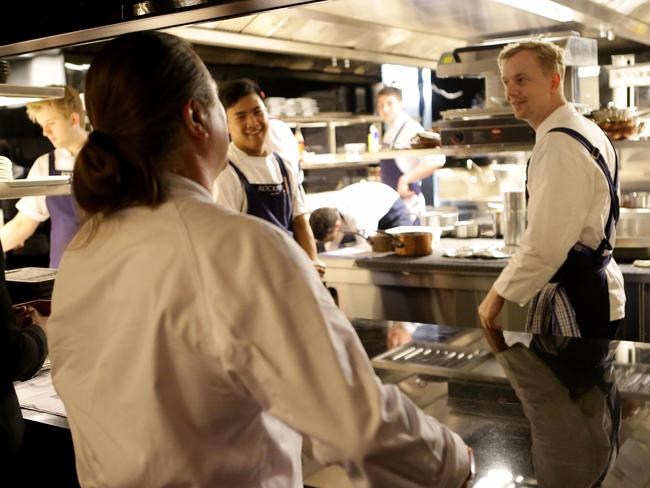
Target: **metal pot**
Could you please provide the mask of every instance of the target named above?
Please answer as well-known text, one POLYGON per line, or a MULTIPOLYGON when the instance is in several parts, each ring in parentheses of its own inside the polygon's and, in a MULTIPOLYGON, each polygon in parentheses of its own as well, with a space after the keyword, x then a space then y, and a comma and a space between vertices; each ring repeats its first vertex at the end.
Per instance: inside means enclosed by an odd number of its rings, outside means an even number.
POLYGON ((454 233, 457 238, 474 238, 478 237, 479 233, 479 227, 477 222, 472 220, 465 221, 461 221, 457 222, 454 226, 454 233))
POLYGON ((453 227, 458 220, 459 215, 459 211, 457 207, 449 206, 441 206, 439 207, 433 207, 433 209, 422 213, 420 216, 421 225, 425 226, 436 227, 438 226, 442 228, 442 235, 453 235, 453 227))
POLYGON ((432 234, 428 232, 406 232, 404 233, 399 233, 394 235, 394 239, 395 253, 400 256, 421 256, 430 255, 432 252, 432 234))
POLYGON ((382 231, 383 232, 378 232, 372 236, 368 237, 367 240, 372 247, 373 252, 390 252, 394 251, 394 238, 393 236, 382 231))

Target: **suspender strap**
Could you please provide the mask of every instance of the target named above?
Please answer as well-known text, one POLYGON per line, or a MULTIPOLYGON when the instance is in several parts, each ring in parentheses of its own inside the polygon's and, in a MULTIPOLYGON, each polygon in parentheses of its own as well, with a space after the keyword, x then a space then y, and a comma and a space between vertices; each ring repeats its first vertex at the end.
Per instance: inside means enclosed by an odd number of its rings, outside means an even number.
POLYGON ((584 146, 604 174, 608 184, 611 202, 609 215, 605 229, 605 237, 601 243, 597 251, 601 253, 606 249, 611 251, 612 247, 609 239, 615 226, 620 214, 619 200, 617 191, 619 174, 618 173, 618 157, 614 148, 615 160, 615 170, 614 179, 612 180, 611 174, 604 158, 599 149, 592 144, 580 133, 570 128, 564 127, 555 127, 548 132, 562 132, 572 137, 584 146))

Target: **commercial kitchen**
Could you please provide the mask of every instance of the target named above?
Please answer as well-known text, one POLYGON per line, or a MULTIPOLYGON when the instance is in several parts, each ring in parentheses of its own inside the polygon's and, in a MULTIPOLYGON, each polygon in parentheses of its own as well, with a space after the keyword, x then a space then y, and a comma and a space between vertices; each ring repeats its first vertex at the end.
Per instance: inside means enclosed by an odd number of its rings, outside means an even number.
MULTIPOLYGON (((85 73, 106 40, 131 31, 164 30, 190 41, 218 83, 247 76, 257 81, 265 93, 268 112, 287 123, 303 146, 301 167, 308 208, 334 205, 341 189, 358 182, 378 181, 380 160, 398 157, 446 158, 445 165, 422 183, 427 206, 419 229, 395 229, 392 235, 417 231, 429 235, 431 251, 405 257, 396 249, 373 251, 372 237, 318 255, 328 268, 323 279, 357 332, 380 380, 398 385, 416 404, 461 435, 476 455, 476 487, 588 486, 586 479, 599 480, 607 487, 650 487, 650 407, 650 204, 650 46, 650 3, 631 0, 532 1, 490 0, 373 0, 108 1, 95 5, 79 0, 48 6, 28 0, 12 8, 0 35, 0 58, 11 66, 6 84, 0 84, 0 138, 7 142, 17 180, 0 183, 0 195, 5 222, 13 216, 16 199, 26 195, 59 195, 71 193, 69 178, 35 183, 23 179, 34 159, 52 148, 37 126, 28 120, 19 97, 61 96, 46 85, 70 84, 83 92, 85 73), (531 127, 515 118, 504 96, 496 59, 505 43, 530 37, 544 37, 566 50, 565 96, 581 113, 594 119, 610 135, 619 157, 622 206, 614 255, 623 273, 627 300, 624 320, 615 341, 557 340, 524 332, 527 308, 508 302, 500 316, 504 331, 483 332, 475 311, 516 248, 506 195, 524 189, 526 165, 535 140, 531 127), (409 149, 372 148, 372 132, 385 130, 375 108, 381 84, 401 86, 405 108, 427 131, 409 149), (563 391, 570 382, 587 381, 588 396, 574 403, 563 391), (605 380, 589 384, 594 369, 605 380), (549 411, 564 422, 542 420, 549 411), (439 135, 434 145, 425 140, 433 133, 439 135), (572 439, 581 439, 573 450, 566 447, 572 439)), ((72 443, 62 402, 55 395, 47 366, 33 380, 15 385, 28 430, 38 443, 27 446, 41 468, 26 475, 27 487, 46 481, 55 486, 77 486, 72 443)), ((20 250, 7 253, 7 283, 14 302, 50 297, 57 270, 47 268, 45 226, 20 250)), ((305 456, 303 462, 305 486, 352 486, 339 466, 322 466, 305 456)))

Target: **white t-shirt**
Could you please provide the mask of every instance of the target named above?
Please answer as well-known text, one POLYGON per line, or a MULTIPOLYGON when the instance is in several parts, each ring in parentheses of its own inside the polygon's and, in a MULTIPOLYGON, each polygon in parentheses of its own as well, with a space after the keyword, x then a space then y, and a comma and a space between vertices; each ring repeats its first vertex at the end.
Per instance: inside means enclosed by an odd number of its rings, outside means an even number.
MULTIPOLYGON (((527 186, 530 194, 527 211, 527 227, 518 250, 495 282, 495 290, 507 300, 524 305, 547 284, 564 262, 570 249, 579 242, 593 249, 597 248, 604 236, 604 229, 610 210, 609 188, 604 174, 582 144, 566 134, 548 131, 556 127, 569 127, 580 133, 602 152, 613 179, 615 167, 615 152, 606 136, 598 126, 580 114, 570 104, 564 104, 549 115, 536 130, 536 143, 530 158, 527 186)), ((622 273, 613 257, 606 268, 610 306, 610 320, 617 320, 625 316, 625 296, 622 273)), ((615 229, 609 241, 614 247, 616 238, 615 229)))
POLYGON ((296 176, 299 183, 302 183, 304 179, 304 174, 300 167, 300 155, 297 142, 293 133, 289 126, 280 119, 270 118, 268 122, 268 130, 265 143, 268 151, 277 153, 282 157, 285 162, 289 163, 291 168, 296 176))
POLYGON ((153 209, 144 205, 125 209, 103 220, 93 238, 86 242, 88 226, 83 227, 64 253, 54 289, 48 335, 54 386, 64 402, 74 443, 78 477, 82 486, 177 486, 259 488, 302 488, 301 453, 302 436, 310 439, 311 453, 321 464, 341 463, 359 486, 431 486, 449 488, 461 486, 469 471, 467 449, 460 437, 417 408, 395 385, 381 385, 350 323, 334 303, 305 253, 283 231, 261 220, 214 205, 210 193, 195 182, 179 176, 170 176, 170 200, 153 209))
MULTIPOLYGON (((16 208, 26 216, 36 221, 41 222, 46 221, 50 216, 47 206, 45 196, 28 196, 20 199, 16 204, 16 208)), ((69 172, 73 172, 75 158, 71 155, 69 151, 63 148, 57 148, 55 151, 55 161, 54 165, 56 170, 69 172)), ((29 172, 26 179, 41 177, 46 176, 50 176, 49 169, 49 154, 44 154, 36 159, 29 172)))
MULTIPOLYGON (((272 154, 265 157, 259 157, 249 156, 238 148, 231 141, 228 152, 228 157, 246 177, 251 184, 278 183, 283 183, 281 171, 276 157, 272 154)), ((247 199, 243 184, 233 167, 229 164, 215 180, 213 191, 215 201, 220 204, 235 211, 244 213, 248 211, 247 199)), ((290 164, 285 163, 287 171, 292 200, 292 212, 293 218, 310 212, 304 203, 304 191, 301 185, 297 184, 295 175, 290 168, 290 164)))

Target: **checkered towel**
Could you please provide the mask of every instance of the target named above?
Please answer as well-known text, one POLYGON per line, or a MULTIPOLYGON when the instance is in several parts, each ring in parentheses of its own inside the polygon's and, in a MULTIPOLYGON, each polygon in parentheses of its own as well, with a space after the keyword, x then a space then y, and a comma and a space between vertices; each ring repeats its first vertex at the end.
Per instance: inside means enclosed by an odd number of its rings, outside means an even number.
POLYGON ((581 337, 574 310, 569 300, 565 289, 558 283, 548 283, 531 301, 528 311, 526 323, 526 332, 535 334, 552 335, 570 337, 581 337))

